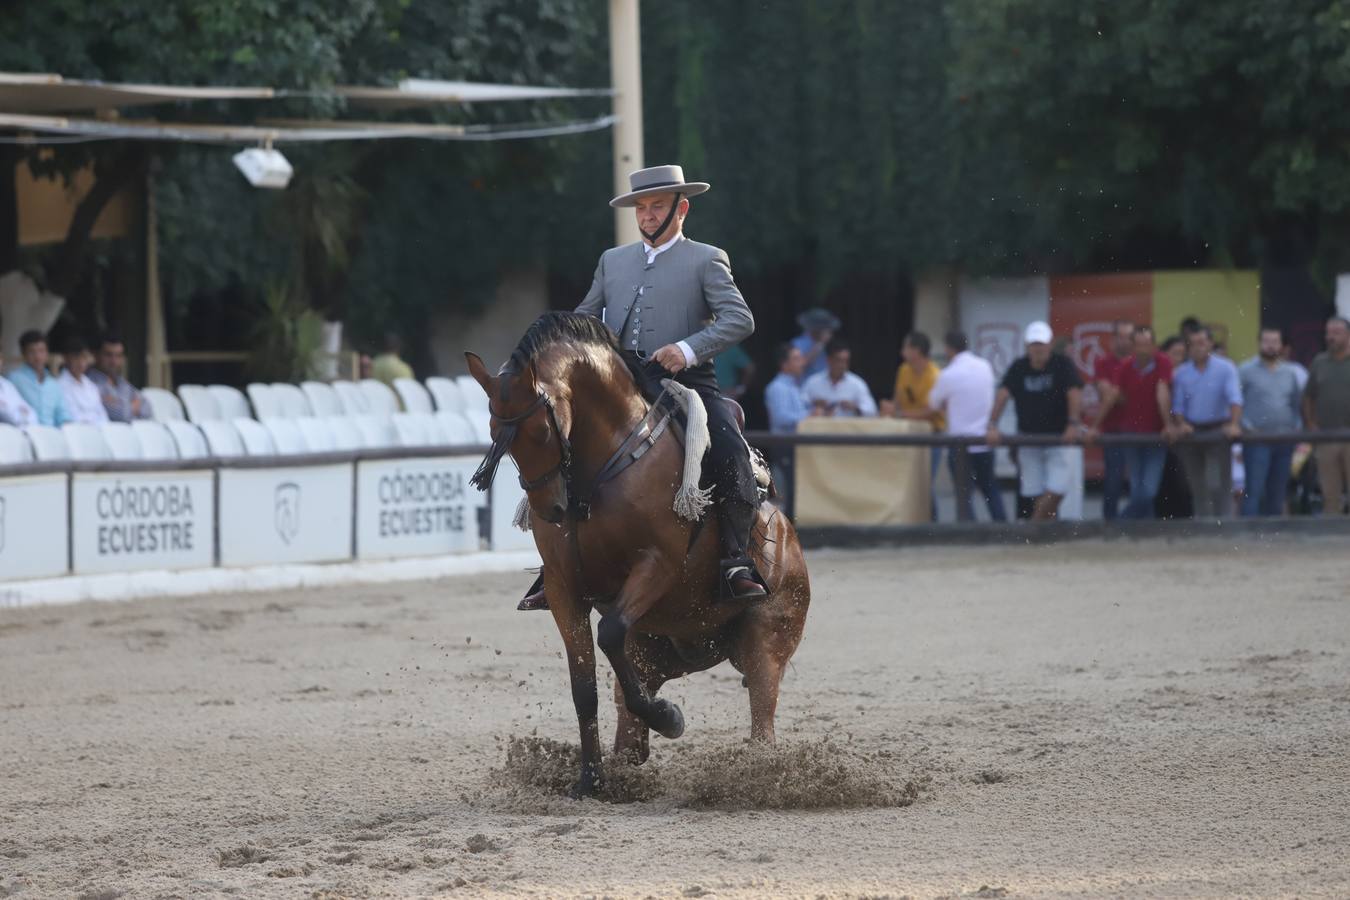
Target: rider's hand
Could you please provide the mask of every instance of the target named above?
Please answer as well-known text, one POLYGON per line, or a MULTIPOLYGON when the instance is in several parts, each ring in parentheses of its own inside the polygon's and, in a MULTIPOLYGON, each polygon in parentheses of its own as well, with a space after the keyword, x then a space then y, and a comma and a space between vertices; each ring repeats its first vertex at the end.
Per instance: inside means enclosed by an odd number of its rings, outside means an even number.
POLYGON ((686 368, 687 364, 683 351, 676 344, 669 344, 654 352, 652 359, 670 373, 675 374, 686 368))

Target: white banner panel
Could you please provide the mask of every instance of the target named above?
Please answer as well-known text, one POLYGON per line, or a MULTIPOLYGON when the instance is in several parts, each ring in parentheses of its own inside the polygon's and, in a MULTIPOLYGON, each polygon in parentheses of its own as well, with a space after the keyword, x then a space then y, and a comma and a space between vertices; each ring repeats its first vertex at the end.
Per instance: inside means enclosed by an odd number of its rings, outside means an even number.
POLYGON ((0 583, 12 580, 66 575, 68 568, 69 538, 67 514, 68 504, 68 478, 63 472, 45 475, 0 478, 0 583))
POLYGON ((468 484, 478 462, 478 458, 456 457, 436 457, 395 460, 361 461, 357 470, 357 558, 377 559, 474 551, 479 549, 479 526, 478 511, 483 505, 482 494, 468 484))
POLYGON ((508 458, 502 461, 490 490, 490 549, 495 550, 518 550, 535 549, 535 544, 532 532, 518 530, 513 524, 518 505, 525 495, 519 484, 519 474, 512 461, 508 458))
POLYGON ((351 559, 353 515, 352 463, 317 466, 256 469, 222 469, 219 474, 220 499, 219 532, 221 564, 231 566, 341 560, 351 559))
POLYGON ((195 470, 160 472, 80 473, 73 475, 72 520, 73 571, 78 574, 151 569, 174 569, 211 566, 214 562, 213 531, 214 513, 213 472, 195 470))

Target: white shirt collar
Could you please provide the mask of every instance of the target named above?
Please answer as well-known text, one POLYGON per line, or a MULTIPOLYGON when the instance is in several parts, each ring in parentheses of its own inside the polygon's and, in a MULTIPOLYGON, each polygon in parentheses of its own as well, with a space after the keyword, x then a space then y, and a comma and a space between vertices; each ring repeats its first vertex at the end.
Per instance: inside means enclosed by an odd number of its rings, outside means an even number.
POLYGON ((643 242, 643 248, 646 254, 648 264, 651 264, 657 256, 666 251, 683 238, 683 233, 678 233, 667 241, 660 245, 653 247, 643 242))

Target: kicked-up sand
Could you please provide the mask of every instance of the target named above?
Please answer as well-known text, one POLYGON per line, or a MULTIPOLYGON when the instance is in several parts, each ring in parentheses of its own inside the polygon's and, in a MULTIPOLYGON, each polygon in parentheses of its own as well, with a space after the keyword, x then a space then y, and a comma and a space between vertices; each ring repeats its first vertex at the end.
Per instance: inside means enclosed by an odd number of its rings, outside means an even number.
MULTIPOLYGON (((662 693, 682 705, 689 729, 677 742, 655 737, 648 767, 611 771, 606 801, 569 801, 561 793, 573 776, 576 730, 559 642, 548 614, 513 611, 528 574, 332 590, 0 610, 0 898, 580 896, 608 897, 1115 897, 1350 896, 1350 553, 1345 539, 1239 539, 1228 541, 1074 543, 1058 546, 809 552, 814 598, 804 640, 784 682, 775 750, 747 745, 748 705, 739 675, 726 665, 668 686, 662 693)), ((602 693, 602 729, 611 737, 614 711, 602 693)))

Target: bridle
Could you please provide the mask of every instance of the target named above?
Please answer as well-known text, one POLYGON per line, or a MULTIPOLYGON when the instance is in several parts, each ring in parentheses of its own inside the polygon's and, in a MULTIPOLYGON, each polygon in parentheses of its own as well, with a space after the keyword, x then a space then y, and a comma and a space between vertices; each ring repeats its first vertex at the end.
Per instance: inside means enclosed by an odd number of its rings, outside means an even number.
POLYGON ((573 452, 571 444, 559 426, 554 402, 547 392, 541 389, 535 399, 519 415, 508 417, 501 416, 489 407, 489 412, 498 422, 499 432, 482 464, 471 479, 471 484, 484 491, 493 479, 498 464, 513 442, 520 425, 536 414, 541 407, 546 410, 550 426, 559 444, 559 461, 555 466, 537 478, 527 479, 522 472, 518 478, 521 488, 528 492, 542 487, 561 475, 570 497, 571 492, 573 452))

